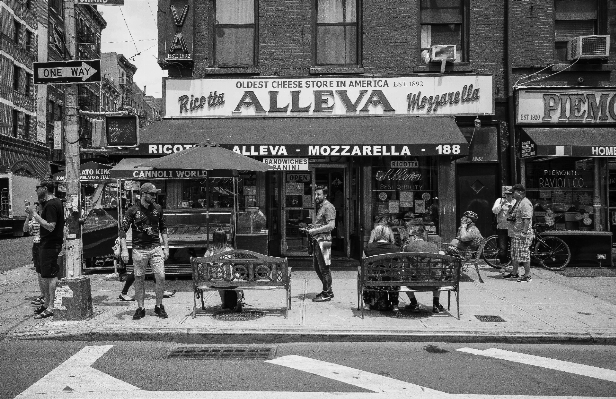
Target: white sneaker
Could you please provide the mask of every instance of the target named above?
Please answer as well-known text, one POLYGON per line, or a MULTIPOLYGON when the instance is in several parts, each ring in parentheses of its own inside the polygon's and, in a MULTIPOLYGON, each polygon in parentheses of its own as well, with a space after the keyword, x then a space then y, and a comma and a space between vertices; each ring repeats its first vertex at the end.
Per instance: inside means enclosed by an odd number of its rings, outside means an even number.
POLYGON ((119 296, 119 299, 122 301, 134 301, 134 298, 126 294, 121 293, 119 296))

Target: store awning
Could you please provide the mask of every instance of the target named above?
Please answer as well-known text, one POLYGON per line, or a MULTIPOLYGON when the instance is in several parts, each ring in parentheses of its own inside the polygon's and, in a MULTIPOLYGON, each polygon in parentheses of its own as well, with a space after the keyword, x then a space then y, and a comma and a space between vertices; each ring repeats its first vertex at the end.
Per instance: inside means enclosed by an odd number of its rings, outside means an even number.
POLYGON ((139 154, 165 155, 207 140, 244 155, 255 156, 303 157, 312 156, 390 156, 405 155, 415 156, 430 155, 444 155, 458 157, 468 155, 468 143, 460 131, 453 117, 379 116, 368 116, 364 117, 305 117, 265 118, 253 117, 209 119, 169 119, 149 125, 140 132, 140 145, 138 149, 139 154))
POLYGON ((525 128, 522 129, 521 142, 521 153, 523 158, 542 156, 561 156, 584 157, 616 157, 616 128, 598 127, 573 127, 551 128, 525 128))
POLYGON ((110 170, 110 179, 133 179, 136 171, 141 171, 149 169, 149 168, 138 167, 140 164, 156 158, 124 158, 110 170))

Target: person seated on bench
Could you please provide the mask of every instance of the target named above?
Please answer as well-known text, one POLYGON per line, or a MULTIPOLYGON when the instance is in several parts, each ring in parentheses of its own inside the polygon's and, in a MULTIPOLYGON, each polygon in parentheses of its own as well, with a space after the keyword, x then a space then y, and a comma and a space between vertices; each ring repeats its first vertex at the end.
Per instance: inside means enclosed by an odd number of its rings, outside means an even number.
MULTIPOLYGON (((222 305, 222 309, 232 309, 237 312, 241 312, 243 305, 243 297, 244 299, 243 291, 239 291, 228 289, 219 289, 218 291, 221 298, 222 305)), ((233 250, 232 246, 228 245, 226 232, 220 228, 213 231, 213 245, 208 248, 204 255, 206 257, 233 250)))
MULTIPOLYGON (((423 238, 423 233, 422 229, 416 229, 413 234, 409 234, 405 244, 402 249, 403 252, 425 252, 437 254, 444 254, 444 252, 439 250, 438 246, 434 243, 425 241, 423 238)), ((432 290, 433 296, 433 313, 439 313, 445 309, 440 303, 440 292, 437 286, 432 290)), ((419 311, 419 308, 417 300, 415 296, 415 292, 406 292, 411 303, 405 307, 406 310, 410 310, 415 312, 419 311)), ((420 287, 416 287, 408 286, 409 289, 420 289, 420 287)))
POLYGON ((483 238, 479 230, 475 224, 477 222, 478 218, 477 214, 472 211, 465 211, 461 219, 461 224, 456 238, 452 240, 447 251, 449 255, 458 256, 467 251, 467 250, 476 251, 479 247, 483 238))
MULTIPOLYGON (((394 244, 395 241, 393 231, 389 226, 382 224, 377 224, 371 232, 369 242, 364 249, 364 257, 376 255, 399 252, 399 247, 394 244)), ((364 303, 368 305, 371 310, 389 310, 398 311, 398 292, 374 291, 364 291, 363 296, 364 303)), ((379 289, 380 287, 367 287, 365 288, 379 289)), ((387 288, 381 287, 384 291, 387 288)))

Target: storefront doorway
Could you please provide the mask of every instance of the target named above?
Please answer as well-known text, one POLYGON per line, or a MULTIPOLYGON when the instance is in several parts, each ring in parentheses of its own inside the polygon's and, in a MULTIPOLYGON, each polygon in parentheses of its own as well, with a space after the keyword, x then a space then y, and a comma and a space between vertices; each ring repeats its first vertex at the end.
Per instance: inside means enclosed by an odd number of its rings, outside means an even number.
POLYGON ((323 186, 329 188, 328 199, 337 210, 336 228, 332 233, 332 256, 349 256, 348 221, 348 177, 346 165, 311 165, 308 171, 288 172, 283 172, 282 203, 282 230, 281 251, 283 256, 308 256, 308 238, 299 229, 312 222, 316 214, 314 200, 314 191, 317 186, 323 186))

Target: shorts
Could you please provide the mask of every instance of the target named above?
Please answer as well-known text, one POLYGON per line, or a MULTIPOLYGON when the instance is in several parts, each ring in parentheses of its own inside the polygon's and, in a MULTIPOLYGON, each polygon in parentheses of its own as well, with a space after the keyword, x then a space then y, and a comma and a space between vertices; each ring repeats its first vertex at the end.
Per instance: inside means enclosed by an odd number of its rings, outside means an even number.
POLYGON ((41 273, 40 266, 40 242, 35 242, 37 243, 33 243, 32 250, 32 259, 36 273, 40 274, 41 273))
POLYGON ((146 273, 146 268, 148 264, 150 265, 154 274, 164 275, 164 255, 161 245, 146 249, 141 249, 133 248, 132 257, 133 261, 134 273, 135 276, 144 276, 146 273))
POLYGON ((58 263, 58 259, 61 251, 62 251, 62 243, 58 243, 56 244, 48 244, 44 246, 40 244, 39 251, 39 264, 40 274, 42 278, 53 278, 57 277, 60 270, 60 267, 58 263))
POLYGON ((332 245, 331 241, 317 241, 321 250, 321 252, 323 256, 324 264, 327 265, 331 265, 331 249, 332 245))
POLYGON ((532 235, 524 237, 512 237, 511 242, 511 258, 519 262, 530 262, 530 249, 529 249, 533 239, 532 235))

